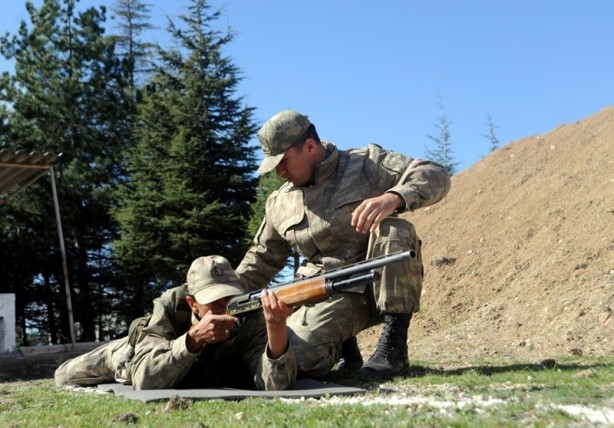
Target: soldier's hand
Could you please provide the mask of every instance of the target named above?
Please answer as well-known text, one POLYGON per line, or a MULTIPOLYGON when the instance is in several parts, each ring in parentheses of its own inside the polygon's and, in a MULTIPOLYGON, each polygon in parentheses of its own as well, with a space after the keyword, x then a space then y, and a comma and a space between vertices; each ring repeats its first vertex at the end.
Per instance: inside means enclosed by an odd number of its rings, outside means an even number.
POLYGON ((285 323, 287 317, 293 313, 293 308, 287 305, 282 300, 278 300, 274 292, 264 289, 261 294, 261 300, 265 319, 268 324, 276 324, 285 323))
POLYGON ((397 209, 405 205, 405 202, 401 196, 395 193, 386 193, 380 196, 364 200, 353 212, 351 221, 351 225, 355 227, 357 232, 366 233, 375 231, 383 219, 391 215, 397 209))
POLYGON ((268 340, 267 349, 267 353, 270 358, 278 358, 286 352, 289 346, 289 342, 286 321, 287 317, 293 313, 293 308, 287 305, 282 301, 278 299, 274 292, 266 289, 262 291, 261 298, 266 325, 268 340))
POLYGON ((222 342, 228 339, 233 329, 238 322, 238 318, 228 315, 218 315, 214 314, 209 310, 201 319, 198 323, 189 330, 187 340, 188 351, 196 352, 203 346, 222 342))

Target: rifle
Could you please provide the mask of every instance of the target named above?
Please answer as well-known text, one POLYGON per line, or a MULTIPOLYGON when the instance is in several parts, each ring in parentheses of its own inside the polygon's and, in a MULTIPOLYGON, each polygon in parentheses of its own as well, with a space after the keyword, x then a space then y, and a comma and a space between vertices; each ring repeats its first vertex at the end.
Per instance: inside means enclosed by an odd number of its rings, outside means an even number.
MULTIPOLYGON (((273 291, 278 299, 290 306, 296 307, 304 304, 320 302, 332 295, 357 286, 371 283, 380 279, 379 272, 372 270, 388 265, 402 261, 416 258, 416 252, 412 250, 407 250, 366 260, 352 264, 317 275, 298 280, 285 284, 269 287, 269 290, 273 291)), ((232 298, 227 305, 227 314, 234 316, 245 314, 262 308, 261 297, 262 290, 259 290, 237 296, 232 298)))

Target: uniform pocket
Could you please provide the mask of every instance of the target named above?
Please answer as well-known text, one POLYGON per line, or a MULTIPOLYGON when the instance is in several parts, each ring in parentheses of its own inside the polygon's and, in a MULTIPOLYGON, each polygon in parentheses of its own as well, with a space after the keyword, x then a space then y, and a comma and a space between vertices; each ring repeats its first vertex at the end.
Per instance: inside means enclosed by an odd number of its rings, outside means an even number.
POLYGON ((360 239, 362 237, 351 224, 352 215, 355 209, 366 199, 370 197, 367 186, 357 186, 353 188, 345 188, 337 192, 334 196, 332 202, 332 209, 330 221, 331 225, 330 227, 332 234, 336 236, 343 241, 351 241, 360 239))

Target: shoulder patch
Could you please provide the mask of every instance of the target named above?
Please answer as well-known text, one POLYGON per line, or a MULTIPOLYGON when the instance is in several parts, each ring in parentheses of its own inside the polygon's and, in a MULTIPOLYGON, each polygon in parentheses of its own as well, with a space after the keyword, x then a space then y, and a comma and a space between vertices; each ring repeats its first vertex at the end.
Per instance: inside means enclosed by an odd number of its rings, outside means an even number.
POLYGON ((411 159, 397 152, 393 151, 387 151, 385 157, 382 162, 382 167, 391 172, 400 173, 404 172, 408 168, 411 163, 411 159))

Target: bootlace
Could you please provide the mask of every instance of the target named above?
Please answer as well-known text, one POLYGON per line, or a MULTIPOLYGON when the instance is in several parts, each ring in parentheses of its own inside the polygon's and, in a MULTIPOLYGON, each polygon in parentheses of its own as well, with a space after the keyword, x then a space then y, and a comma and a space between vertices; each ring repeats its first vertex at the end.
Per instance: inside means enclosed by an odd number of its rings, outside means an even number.
POLYGON ((394 336, 393 334, 394 330, 393 328, 389 323, 385 323, 383 332, 379 339, 375 353, 373 354, 371 358, 380 357, 387 357, 391 353, 394 348, 392 344, 394 336))

